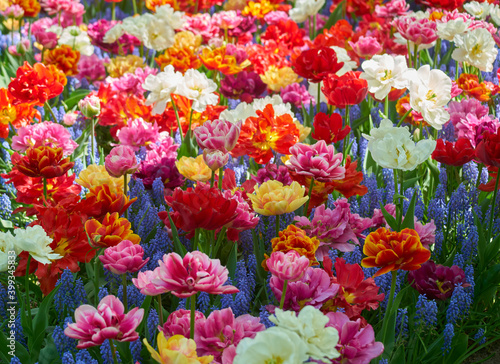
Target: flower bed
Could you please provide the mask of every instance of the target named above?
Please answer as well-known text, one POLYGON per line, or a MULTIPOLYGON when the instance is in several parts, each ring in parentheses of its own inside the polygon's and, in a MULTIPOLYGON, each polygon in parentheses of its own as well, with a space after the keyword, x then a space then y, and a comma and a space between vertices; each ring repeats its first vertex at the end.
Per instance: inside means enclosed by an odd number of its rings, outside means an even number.
POLYGON ((373 0, 222 1, 116 0, 0 0, 2 18, 0 96, 0 363, 15 364, 148 363, 289 364, 312 363, 461 363, 499 339, 500 229, 499 203, 500 123, 497 117, 500 7, 496 2, 373 0))

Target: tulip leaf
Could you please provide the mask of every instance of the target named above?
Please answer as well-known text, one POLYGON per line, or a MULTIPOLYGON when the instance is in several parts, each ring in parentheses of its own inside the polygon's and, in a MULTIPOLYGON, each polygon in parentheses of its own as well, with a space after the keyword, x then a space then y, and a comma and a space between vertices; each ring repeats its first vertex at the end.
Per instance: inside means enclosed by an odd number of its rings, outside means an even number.
MULTIPOLYGON (((335 9, 330 15, 330 16, 325 25, 321 31, 322 33, 324 29, 329 29, 336 24, 339 20, 343 18, 343 10, 346 5, 344 0, 338 4, 337 5, 335 9)), ((318 34, 320 34, 319 31, 318 34)))
POLYGON ((237 244, 238 243, 234 242, 229 255, 227 263, 227 268, 229 272, 229 275, 233 281, 234 283, 236 269, 237 263, 237 244))
MULTIPOLYGON (((22 344, 17 341, 13 343, 14 348, 10 347, 11 342, 5 334, 3 330, 0 330, 0 362, 5 363, 10 363, 10 359, 14 356, 9 354, 13 353, 19 359, 21 363, 26 364, 32 363, 30 356, 26 348, 22 344)), ((10 330, 14 330, 12 331, 15 332, 16 328, 9 328, 7 324, 8 331, 10 337, 10 330)))
POLYGON ((67 99, 63 101, 63 103, 66 107, 66 111, 71 110, 76 106, 77 106, 78 102, 88 95, 91 91, 90 90, 82 89, 78 89, 74 91, 73 91, 67 99))
POLYGON ((45 341, 46 331, 49 321, 49 312, 54 296, 60 287, 61 286, 56 286, 49 295, 45 297, 38 308, 38 311, 34 319, 33 324, 33 336, 28 338, 28 345, 31 356, 33 362, 35 362, 39 355, 42 345, 45 341))
POLYGON ((417 192, 415 189, 411 201, 404 219, 400 228, 400 230, 402 230, 406 228, 413 229, 415 228, 414 223, 414 215, 416 202, 417 192))
POLYGON ((169 219, 170 224, 173 237, 174 245, 175 250, 182 256, 184 256, 187 252, 187 250, 184 245, 180 242, 177 229, 170 215, 170 212, 167 211, 167 215, 169 219))
POLYGON ((381 210, 385 219, 387 223, 391 228, 392 230, 397 231, 398 229, 397 222, 395 218, 390 214, 387 211, 382 203, 382 201, 380 204, 381 210))

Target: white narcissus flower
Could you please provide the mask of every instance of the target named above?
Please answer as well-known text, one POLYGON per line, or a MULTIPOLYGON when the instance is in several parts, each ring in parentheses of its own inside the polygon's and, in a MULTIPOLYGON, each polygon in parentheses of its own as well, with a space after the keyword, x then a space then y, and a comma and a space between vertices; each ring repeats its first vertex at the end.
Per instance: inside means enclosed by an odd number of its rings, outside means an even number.
POLYGON ((41 226, 37 225, 23 229, 18 229, 14 230, 14 242, 13 240, 14 249, 18 255, 23 251, 25 251, 29 253, 33 259, 43 264, 51 264, 53 260, 57 260, 63 257, 56 253, 54 253, 50 245, 53 241, 46 233, 44 229, 41 226))
POLYGON ((312 359, 326 362, 331 360, 340 356, 340 354, 335 348, 339 340, 339 332, 333 327, 325 327, 330 319, 320 311, 312 306, 306 306, 298 313, 298 317, 294 311, 284 311, 280 309, 276 309, 274 317, 270 315, 269 319, 277 325, 277 327, 288 330, 297 334, 307 346, 307 353, 312 359))
POLYGON ((172 65, 167 65, 164 70, 156 75, 148 75, 142 85, 144 89, 150 92, 146 100, 146 106, 153 105, 152 115, 162 114, 165 111, 167 103, 171 100, 171 94, 175 93, 176 90, 183 77, 181 73, 176 71, 172 65))
POLYGON ((216 105, 218 102, 218 96, 214 93, 217 89, 217 84, 206 76, 205 74, 193 69, 186 70, 186 72, 182 81, 178 85, 176 94, 183 96, 191 100, 193 100, 192 109, 200 113, 206 110, 207 105, 216 105))
POLYGON ((484 20, 489 15, 490 11, 490 4, 487 2, 480 3, 476 1, 473 1, 463 5, 463 7, 469 14, 473 16, 477 19, 484 20))
POLYGON ((298 23, 306 21, 309 17, 314 16, 319 12, 325 3, 326 0, 297 0, 295 3, 294 8, 289 11, 289 15, 291 19, 298 23))
POLYGON ((385 54, 383 55, 376 55, 369 60, 365 60, 361 65, 363 71, 359 78, 367 80, 369 92, 374 94, 376 99, 383 100, 389 93, 392 87, 399 89, 403 89, 407 87, 407 79, 403 76, 407 69, 406 57, 400 55, 395 57, 385 54))
POLYGON ((296 333, 276 327, 272 327, 266 330, 258 332, 254 338, 245 338, 241 340, 236 348, 236 356, 234 357, 233 364, 256 364, 269 363, 292 364, 301 364, 306 362, 310 358, 306 353, 307 349, 306 345, 296 333))
POLYGON ((443 22, 437 22, 437 33, 440 38, 449 41, 453 41, 454 37, 461 34, 465 33, 468 29, 470 24, 470 20, 465 21, 463 18, 458 18, 443 22))
POLYGON ((437 130, 441 130, 443 125, 450 119, 450 115, 445 109, 445 107, 451 99, 452 80, 442 71, 435 69, 431 70, 429 65, 424 65, 417 70, 413 69, 409 69, 406 73, 409 85, 408 86, 411 107, 416 111, 421 113, 424 120, 437 130))
POLYGON ((14 239, 13 235, 9 232, 0 232, 0 272, 4 272, 7 271, 8 267, 9 255, 15 257, 16 255, 13 243, 14 239))
POLYGON ((382 120, 379 128, 372 129, 370 135, 363 134, 363 137, 368 140, 368 149, 376 163, 384 168, 397 169, 408 171, 414 170, 419 165, 429 158, 436 146, 436 141, 428 139, 422 140, 415 144, 411 138, 410 133, 407 127, 394 127, 392 122, 387 119, 382 120))
POLYGON ((466 62, 484 72, 491 72, 493 69, 493 62, 495 61, 498 51, 493 37, 489 31, 483 28, 478 28, 468 32, 454 37, 454 42, 457 48, 453 51, 452 56, 453 59, 459 62, 466 62))

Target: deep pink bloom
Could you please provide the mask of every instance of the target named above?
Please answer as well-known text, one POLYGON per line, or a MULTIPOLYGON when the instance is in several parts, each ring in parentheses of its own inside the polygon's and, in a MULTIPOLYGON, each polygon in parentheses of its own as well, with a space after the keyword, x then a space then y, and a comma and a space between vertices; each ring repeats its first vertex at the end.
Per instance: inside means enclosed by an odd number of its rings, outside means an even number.
POLYGON ((228 163, 229 159, 229 153, 216 149, 203 149, 203 160, 211 170, 215 172, 220 168, 224 167, 228 163))
POLYGON ((118 131, 117 136, 121 144, 129 146, 135 151, 139 151, 141 146, 146 146, 150 144, 154 143, 160 139, 159 130, 158 126, 156 122, 152 123, 147 122, 140 118, 129 121, 128 125, 122 128, 118 131))
MULTIPOLYGON (((310 305, 319 309, 328 301, 334 298, 339 289, 339 285, 332 283, 328 274, 322 269, 309 267, 302 278, 297 281, 288 283, 285 298, 284 309, 289 310, 293 310, 297 312, 305 305, 310 305)), ((280 302, 283 288, 284 280, 274 276, 270 280, 270 286, 279 303, 280 302)))
POLYGON ((428 19, 418 19, 414 17, 406 17, 402 17, 394 19, 394 23, 397 29, 403 38, 412 42, 418 45, 424 44, 425 45, 430 44, 437 40, 438 37, 437 32, 437 23, 428 19))
POLYGON ((435 237, 436 227, 433 220, 432 220, 426 224, 425 225, 418 221, 416 217, 415 216, 414 221, 415 230, 419 236, 421 242, 424 247, 428 249, 430 245, 435 243, 435 237))
POLYGON ((121 341, 136 341, 139 337, 138 333, 135 331, 143 319, 144 313, 144 309, 135 308, 124 314, 124 307, 121 301, 116 297, 112 295, 108 295, 101 300, 97 308, 89 305, 82 305, 75 310, 75 323, 69 324, 64 332, 67 337, 79 340, 77 348, 82 349, 103 344, 104 340, 111 339, 121 341))
POLYGON ((139 166, 133 149, 131 147, 124 145, 120 145, 111 149, 110 153, 105 157, 105 167, 107 172, 113 177, 117 178, 121 177, 126 174, 130 174, 135 172, 139 166))
POLYGON ((264 16, 264 22, 269 25, 272 25, 277 24, 281 21, 286 21, 290 19, 287 13, 283 11, 271 11, 264 16))
POLYGON ((11 18, 18 19, 22 18, 24 14, 24 9, 20 6, 16 4, 8 6, 4 11, 0 11, 0 13, 3 17, 7 18, 11 18))
POLYGON ((76 76, 80 81, 86 79, 89 83, 105 79, 106 73, 104 63, 104 61, 95 54, 90 55, 92 56, 81 55, 80 59, 78 63, 78 72, 80 72, 76 76))
POLYGON ((22 153, 24 153, 28 148, 33 147, 47 146, 53 148, 62 148, 65 156, 70 156, 78 146, 76 142, 72 140, 69 131, 61 125, 48 121, 42 123, 34 124, 19 128, 16 135, 12 137, 12 149, 22 153))
POLYGON ((199 292, 206 292, 212 294, 230 294, 240 292, 236 287, 229 285, 224 285, 228 278, 228 270, 220 264, 220 260, 216 259, 211 259, 204 253, 198 251, 189 252, 182 258, 176 253, 171 253, 164 255, 163 261, 159 261, 159 265, 158 278, 153 278, 153 283, 166 289, 179 298, 187 298, 199 292))
POLYGON ((209 315, 205 321, 196 321, 195 335, 194 339, 196 343, 198 355, 213 355, 214 359, 213 363, 222 364, 222 353, 232 346, 236 347, 243 338, 253 338, 259 332, 265 330, 265 326, 261 324, 259 318, 246 314, 235 318, 231 308, 214 311, 209 315))
POLYGON ((156 178, 161 178, 165 188, 172 190, 180 186, 184 183, 184 177, 179 172, 175 164, 177 160, 175 156, 165 156, 158 159, 155 158, 150 160, 146 160, 141 163, 138 170, 133 174, 133 178, 141 178, 146 189, 151 189, 156 178))
POLYGON ((244 18, 234 10, 227 11, 222 11, 212 14, 212 23, 216 25, 222 29, 234 29, 242 22, 244 18))
MULTIPOLYGON (((375 228, 384 227, 386 226, 386 222, 381 209, 374 209, 372 220, 372 227, 375 228)), ((396 205, 389 203, 384 206, 385 210, 392 216, 396 216, 396 205)))
POLYGON ((309 92, 305 85, 302 85, 298 83, 294 83, 289 85, 282 89, 281 88, 280 94, 284 103, 293 103, 296 107, 301 108, 304 106, 309 107, 312 101, 313 107, 316 103, 315 99, 309 92))
POLYGON ((218 36, 220 30, 218 26, 212 22, 210 14, 196 14, 187 18, 183 26, 182 30, 187 30, 192 32, 196 35, 200 34, 203 38, 204 42, 208 42, 209 40, 218 36))
POLYGON ((295 217, 296 225, 305 231, 309 237, 317 237, 320 241, 320 246, 316 253, 317 260, 322 260, 323 256, 332 248, 345 252, 352 251, 354 246, 350 241, 359 245, 358 237, 363 237, 362 232, 372 226, 372 219, 361 218, 358 214, 351 214, 350 205, 344 197, 334 202, 335 207, 333 210, 321 205, 317 207, 312 220, 304 216, 300 217, 295 217))
POLYGON ((252 229, 258 224, 259 218, 255 214, 253 210, 244 198, 242 190, 236 190, 233 194, 230 190, 226 190, 223 194, 225 198, 229 199, 233 199, 239 202, 236 209, 237 217, 224 227, 228 228, 227 229, 227 236, 229 240, 233 241, 237 241, 239 237, 239 233, 242 231, 252 229))
POLYGON ((88 24, 88 28, 87 33, 93 44, 95 45, 104 51, 113 53, 114 54, 126 54, 133 51, 134 46, 139 46, 141 43, 138 38, 135 37, 128 34, 123 34, 116 42, 112 43, 106 43, 103 41, 105 34, 119 22, 117 21, 109 21, 105 19, 100 19, 94 23, 88 24))
POLYGON ((382 5, 376 5, 375 9, 375 13, 377 17, 394 18, 406 14, 410 7, 406 0, 392 0, 382 5))
POLYGON ((198 145, 203 149, 212 149, 219 150, 226 153, 232 150, 235 146, 238 140, 241 128, 241 122, 235 124, 224 120, 217 119, 212 121, 207 121, 202 125, 196 128, 193 132, 196 138, 198 145))
POLYGON ((432 261, 428 261, 422 265, 420 269, 410 272, 408 276, 408 282, 421 294, 425 294, 428 299, 446 300, 451 297, 456 285, 460 284, 464 287, 468 287, 471 285, 465 281, 465 272, 459 267, 455 265, 449 267, 441 265, 437 265, 432 261))
POLYGON ((77 0, 40 0, 40 4, 43 10, 49 15, 53 15, 65 10, 71 6, 71 3, 79 3, 79 1, 77 0))
MULTIPOLYGON (((174 335, 182 335, 189 339, 190 335, 190 310, 181 309, 171 313, 162 327, 158 325, 158 329, 164 333, 167 338, 174 335)), ((206 320, 205 315, 201 312, 195 310, 195 322, 198 324, 203 324, 206 320)))
POLYGON ((264 168, 260 168, 257 172, 257 176, 250 177, 259 185, 270 180, 275 180, 282 183, 286 186, 291 185, 293 181, 289 173, 289 169, 282 165, 278 166, 273 163, 267 163, 264 168))
POLYGON ((243 102, 251 103, 254 99, 262 94, 266 90, 267 86, 261 79, 258 73, 242 71, 234 75, 226 75, 221 81, 220 91, 225 98, 237 99, 243 102))
POLYGON ((363 327, 361 318, 351 322, 348 316, 341 312, 330 312, 326 314, 330 320, 326 326, 336 328, 339 333, 339 341, 336 347, 341 356, 333 360, 332 363, 339 364, 359 364, 368 363, 373 359, 381 355, 384 349, 383 343, 379 342, 375 342, 375 336, 374 331, 371 325, 363 327))
POLYGON ((144 250, 139 244, 135 244, 128 240, 124 240, 118 244, 118 245, 106 248, 103 255, 99 256, 100 261, 103 263, 104 268, 115 274, 121 275, 127 273, 134 273, 141 269, 150 259, 143 260, 144 250))
POLYGON ((358 40, 354 43, 350 41, 348 42, 351 47, 358 57, 365 58, 370 58, 375 55, 380 53, 383 49, 382 45, 378 41, 376 38, 369 36, 360 36, 358 40))
POLYGON ((295 250, 291 250, 286 253, 279 251, 274 251, 266 261, 267 266, 272 275, 277 277, 282 280, 287 280, 290 282, 296 281, 302 277, 309 266, 309 258, 302 256, 295 250))
POLYGON ((124 92, 135 95, 141 97, 146 92, 142 86, 145 80, 150 74, 154 75, 159 71, 157 70, 146 66, 143 68, 139 67, 135 69, 134 73, 127 73, 119 78, 115 78, 109 77, 105 79, 111 86, 111 90, 119 92, 124 92))
POLYGON ((156 284, 152 281, 158 281, 159 271, 159 267, 152 271, 148 270, 148 271, 138 273, 138 277, 132 279, 133 284, 138 288, 143 295, 154 296, 168 292, 168 290, 161 285, 156 284))
POLYGON ((335 153, 335 149, 333 145, 328 145, 322 140, 313 145, 298 143, 290 148, 291 158, 286 162, 286 166, 300 175, 309 176, 321 182, 330 182, 334 180, 339 180, 345 178, 345 168, 341 166, 343 158, 342 153, 335 153))

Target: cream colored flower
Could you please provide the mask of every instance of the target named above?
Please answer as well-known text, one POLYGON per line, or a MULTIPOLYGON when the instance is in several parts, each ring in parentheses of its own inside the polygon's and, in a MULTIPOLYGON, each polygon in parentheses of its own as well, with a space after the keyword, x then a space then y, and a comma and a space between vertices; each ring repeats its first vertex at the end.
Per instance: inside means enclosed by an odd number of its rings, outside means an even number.
POLYGON ((248 193, 247 195, 251 200, 254 211, 265 216, 281 215, 285 213, 293 212, 299 208, 308 200, 308 196, 304 197, 305 193, 305 188, 295 181, 290 186, 284 186, 280 181, 270 180, 260 186, 256 185, 253 194, 248 193))
POLYGON ((466 11, 477 19, 482 20, 486 19, 486 18, 490 13, 490 5, 488 2, 484 2, 480 3, 476 1, 472 1, 467 3, 463 5, 463 7, 466 11))
POLYGON ((109 185, 111 192, 115 193, 119 192, 123 192, 123 178, 115 178, 110 176, 106 170, 104 165, 100 165, 92 164, 85 169, 80 172, 75 182, 84 187, 88 189, 105 184, 109 185))
POLYGON ((294 364, 301 364, 305 362, 310 358, 306 355, 307 346, 299 336, 293 332, 276 327, 272 327, 264 331, 258 332, 254 338, 246 338, 242 339, 236 348, 236 355, 232 364, 261 364, 265 363, 294 364))
POLYGON ((452 41, 456 35, 460 35, 468 31, 469 26, 471 22, 468 19, 467 21, 462 18, 458 18, 443 22, 437 22, 437 33, 440 38, 448 41, 452 41))
POLYGON ((351 60, 351 59, 346 50, 343 48, 335 46, 330 47, 333 48, 336 53, 337 58, 338 62, 342 62, 344 63, 341 69, 335 73, 339 76, 341 76, 348 72, 353 70, 357 68, 358 66, 356 62, 351 60))
POLYGON ((183 81, 183 75, 179 72, 176 71, 172 65, 167 65, 162 73, 161 71, 156 75, 148 75, 145 80, 142 86, 144 89, 150 92, 146 100, 146 106, 153 105, 152 115, 162 114, 165 111, 167 103, 171 100, 171 94, 176 92, 178 85, 183 81))
POLYGON ((363 72, 359 77, 368 81, 369 92, 374 94, 376 99, 383 100, 389 93, 392 87, 399 89, 403 89, 407 87, 407 80, 404 76, 407 69, 406 57, 402 56, 398 56, 394 57, 390 55, 385 54, 381 55, 375 55, 369 60, 365 60, 361 65, 363 72))
POLYGON ((435 69, 431 70, 429 65, 424 65, 419 70, 411 69, 407 71, 406 75, 409 84, 408 89, 410 93, 410 104, 413 110, 421 113, 424 120, 437 130, 441 130, 443 125, 449 120, 450 116, 445 107, 451 99, 451 95, 452 81, 443 71, 435 69))
POLYGON ((54 253, 50 245, 53 241, 52 238, 48 237, 44 229, 41 226, 37 225, 23 229, 16 229, 14 232, 14 239, 13 243, 16 253, 20 254, 23 250, 29 253, 33 259, 43 264, 51 264, 53 260, 57 260, 63 257, 58 254, 54 253))
POLYGON ((279 92, 283 88, 291 84, 301 82, 302 79, 295 73, 291 67, 286 67, 278 68, 272 64, 266 71, 265 74, 260 76, 262 80, 272 91, 279 92))
POLYGON ((250 104, 243 102, 239 103, 235 109, 231 110, 224 110, 220 115, 220 119, 229 121, 233 123, 244 121, 249 117, 256 117, 257 115, 256 111, 258 110, 262 111, 270 103, 273 107, 276 117, 281 116, 285 114, 289 114, 295 122, 296 119, 294 114, 291 110, 291 103, 284 103, 280 95, 274 95, 256 99, 250 104))
POLYGON ((175 164, 181 175, 188 179, 193 181, 204 182, 210 180, 212 174, 212 170, 208 167, 203 158, 202 153, 195 158, 183 156, 179 160, 175 162, 175 164))
POLYGON ((206 76, 205 74, 193 69, 188 69, 185 74, 181 82, 179 82, 175 93, 191 100, 193 100, 192 109, 200 113, 204 111, 208 105, 217 105, 218 101, 218 96, 214 93, 217 89, 217 84, 206 76))
POLYGON ((494 40, 490 32, 483 28, 478 28, 463 34, 455 36, 454 41, 457 48, 453 51, 452 56, 453 59, 459 62, 466 62, 484 72, 491 72, 493 69, 493 62, 495 61, 498 51, 494 40))
POLYGON ((325 4, 325 0, 296 0, 295 3, 294 8, 289 11, 289 15, 291 19, 298 23, 304 22, 311 16, 316 16, 323 6, 325 4))
POLYGON ((17 255, 14 248, 14 239, 13 235, 9 232, 0 232, 0 272, 4 272, 7 271, 8 267, 9 256, 14 257, 17 255))
POLYGON ((436 141, 428 139, 422 140, 415 144, 411 138, 410 133, 407 127, 394 127, 392 122, 387 119, 382 120, 379 128, 372 129, 370 135, 362 134, 368 141, 368 149, 376 163, 384 168, 399 169, 411 171, 430 157, 436 146, 436 141))
POLYGON ((297 334, 307 346, 307 353, 312 359, 327 362, 340 356, 340 353, 336 350, 336 346, 339 340, 339 332, 333 327, 325 327, 330 319, 321 312, 312 306, 306 306, 298 313, 298 317, 294 311, 284 311, 278 308, 275 311, 275 316, 270 316, 269 320, 276 324, 278 328, 286 329, 297 334))
POLYGON ((91 56, 94 52, 94 47, 91 43, 90 39, 86 32, 82 30, 77 26, 71 26, 63 29, 59 39, 58 40, 58 44, 61 45, 65 44, 80 52, 82 55, 91 56))

